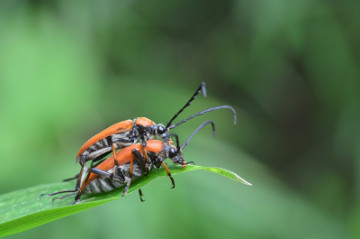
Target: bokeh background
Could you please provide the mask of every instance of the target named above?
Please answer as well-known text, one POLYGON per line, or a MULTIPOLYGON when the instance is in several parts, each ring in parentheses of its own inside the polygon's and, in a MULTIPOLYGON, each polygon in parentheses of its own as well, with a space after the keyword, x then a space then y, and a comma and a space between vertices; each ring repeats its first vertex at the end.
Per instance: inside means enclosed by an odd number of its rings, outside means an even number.
POLYGON ((224 110, 211 113, 193 120, 174 130, 184 141, 198 125, 207 119, 213 119, 217 126, 217 139, 212 139, 210 129, 205 129, 196 136, 184 152, 186 159, 200 165, 224 167, 232 170, 253 183, 252 188, 206 172, 195 172, 175 176, 177 187, 173 191, 167 178, 155 181, 143 188, 146 202, 141 204, 136 192, 126 197, 12 236, 7 238, 269 238, 360 238, 360 176, 360 75, 359 71, 360 51, 360 1, 327 1, 317 0, 287 1, 283 0, 167 1, 112 0, 94 1, 24 1, 14 0, 0 2, 0 148, 1 156, 0 179, 0 194, 36 185, 57 182, 75 174, 80 168, 73 161, 82 143, 99 131, 116 122, 141 116, 165 123, 186 101, 202 81, 207 83, 208 98, 200 97, 181 115, 180 119, 206 108, 223 104, 233 105, 238 113, 238 125, 232 125, 231 112, 224 110))

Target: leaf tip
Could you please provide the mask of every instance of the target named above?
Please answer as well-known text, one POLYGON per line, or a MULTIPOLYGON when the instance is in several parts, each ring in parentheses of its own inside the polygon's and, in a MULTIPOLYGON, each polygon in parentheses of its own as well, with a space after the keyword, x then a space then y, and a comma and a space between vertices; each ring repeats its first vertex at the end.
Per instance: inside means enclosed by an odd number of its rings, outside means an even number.
POLYGON ((252 183, 251 183, 247 181, 241 177, 239 175, 235 174, 240 181, 242 183, 248 186, 253 186, 252 183))
POLYGON ((252 183, 245 181, 244 184, 249 186, 253 186, 252 183))

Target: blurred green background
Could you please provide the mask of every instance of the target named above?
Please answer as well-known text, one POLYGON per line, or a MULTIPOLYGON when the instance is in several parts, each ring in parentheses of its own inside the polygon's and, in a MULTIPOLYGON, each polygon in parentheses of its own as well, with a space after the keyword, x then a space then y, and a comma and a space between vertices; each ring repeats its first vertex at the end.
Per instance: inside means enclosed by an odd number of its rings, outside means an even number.
POLYGON ((193 120, 173 131, 184 141, 198 125, 207 119, 213 119, 217 126, 217 139, 212 139, 210 129, 204 129, 194 138, 184 152, 186 159, 205 166, 216 166, 231 169, 255 185, 248 187, 206 172, 197 172, 175 176, 177 186, 173 191, 167 178, 155 181, 143 188, 146 202, 141 204, 136 193, 112 202, 7 238, 190 238, 360 238, 360 176, 360 83, 359 79, 360 45, 360 1, 287 1, 283 0, 261 1, 191 1, 187 0, 163 1, 110 0, 96 1, 24 1, 15 0, 0 2, 0 149, 1 155, 0 194, 40 184, 58 182, 77 173, 79 166, 74 163, 75 156, 82 143, 99 131, 116 122, 144 115, 158 123, 166 123, 191 95, 202 80, 207 83, 208 98, 199 96, 179 119, 213 106, 228 104, 234 106, 238 113, 238 124, 234 127, 229 110, 217 111, 193 120))

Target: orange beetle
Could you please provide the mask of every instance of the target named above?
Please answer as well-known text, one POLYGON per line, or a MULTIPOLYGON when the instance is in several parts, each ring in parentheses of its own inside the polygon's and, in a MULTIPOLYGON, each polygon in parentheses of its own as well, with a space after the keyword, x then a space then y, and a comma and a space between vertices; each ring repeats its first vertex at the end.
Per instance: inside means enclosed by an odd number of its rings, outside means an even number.
MULTIPOLYGON (((164 160, 170 158, 174 164, 180 165, 185 167, 189 164, 185 162, 182 152, 194 135, 207 124, 212 124, 213 135, 215 138, 215 124, 211 121, 206 121, 197 128, 183 145, 180 147, 177 135, 173 134, 176 138, 176 146, 170 141, 152 140, 148 140, 145 146, 139 143, 128 146, 116 152, 116 157, 119 165, 114 164, 114 156, 109 157, 95 167, 87 169, 86 166, 83 167, 79 177, 80 179, 80 185, 76 186, 75 190, 66 190, 44 195, 52 196, 63 193, 70 193, 60 198, 62 198, 76 194, 73 204, 79 201, 82 194, 89 194, 107 192, 126 185, 122 195, 124 196, 127 192, 130 186, 132 180, 133 180, 147 174, 153 167, 157 168, 164 167, 172 183, 172 188, 175 188, 175 182, 164 160), (144 152, 148 154, 146 158, 144 152), (147 149, 144 151, 144 146, 147 149)), ((143 202, 141 190, 139 188, 140 198, 143 202)))

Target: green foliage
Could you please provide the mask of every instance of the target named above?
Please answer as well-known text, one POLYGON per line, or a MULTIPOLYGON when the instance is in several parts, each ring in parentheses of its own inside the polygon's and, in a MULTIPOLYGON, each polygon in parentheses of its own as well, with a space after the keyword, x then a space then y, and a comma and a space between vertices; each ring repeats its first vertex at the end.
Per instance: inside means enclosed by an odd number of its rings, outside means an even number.
POLYGON ((0 194, 49 182, 55 182, 78 173, 78 165, 74 165, 74 158, 82 143, 101 130, 116 122, 141 116, 147 117, 158 123, 166 123, 191 95, 201 81, 206 81, 208 97, 199 96, 179 118, 185 117, 209 107, 225 104, 233 106, 238 111, 238 124, 233 126, 230 112, 219 111, 194 119, 174 130, 183 142, 199 124, 210 118, 215 122, 217 129, 217 140, 209 139, 210 130, 205 129, 196 136, 184 153, 186 159, 201 164, 228 168, 250 179, 256 187, 242 187, 224 178, 206 176, 206 172, 178 175, 176 190, 168 190, 168 179, 162 178, 144 188, 147 203, 139 204, 136 193, 128 195, 134 200, 117 200, 9 237, 9 239, 24 239, 45 237, 51 239, 76 238, 119 238, 119 229, 123 238, 200 238, 216 239, 239 238, 360 238, 360 110, 360 56, 359 52, 360 32, 360 1, 321 0, 275 1, 209 0, 141 1, 137 0, 71 1, 0 1, 0 169, 0 194))
MULTIPOLYGON (((42 185, 5 194, 0 196, 0 237, 23 231, 66 216, 82 211, 107 202, 120 198, 123 190, 123 188, 118 189, 111 192, 95 195, 94 194, 89 197, 84 196, 81 203, 69 205, 73 200, 73 196, 65 199, 53 201, 46 197, 40 198, 39 195, 46 193, 70 189, 74 187, 74 181, 54 184, 42 185)), ((235 173, 225 169, 190 165, 185 168, 172 166, 170 169, 173 175, 196 170, 204 170, 219 174, 241 183, 251 186, 251 184, 243 179, 235 173)), ((163 169, 151 171, 146 177, 134 181, 129 189, 128 194, 142 187, 151 181, 159 177, 167 176, 166 171, 163 169)))

